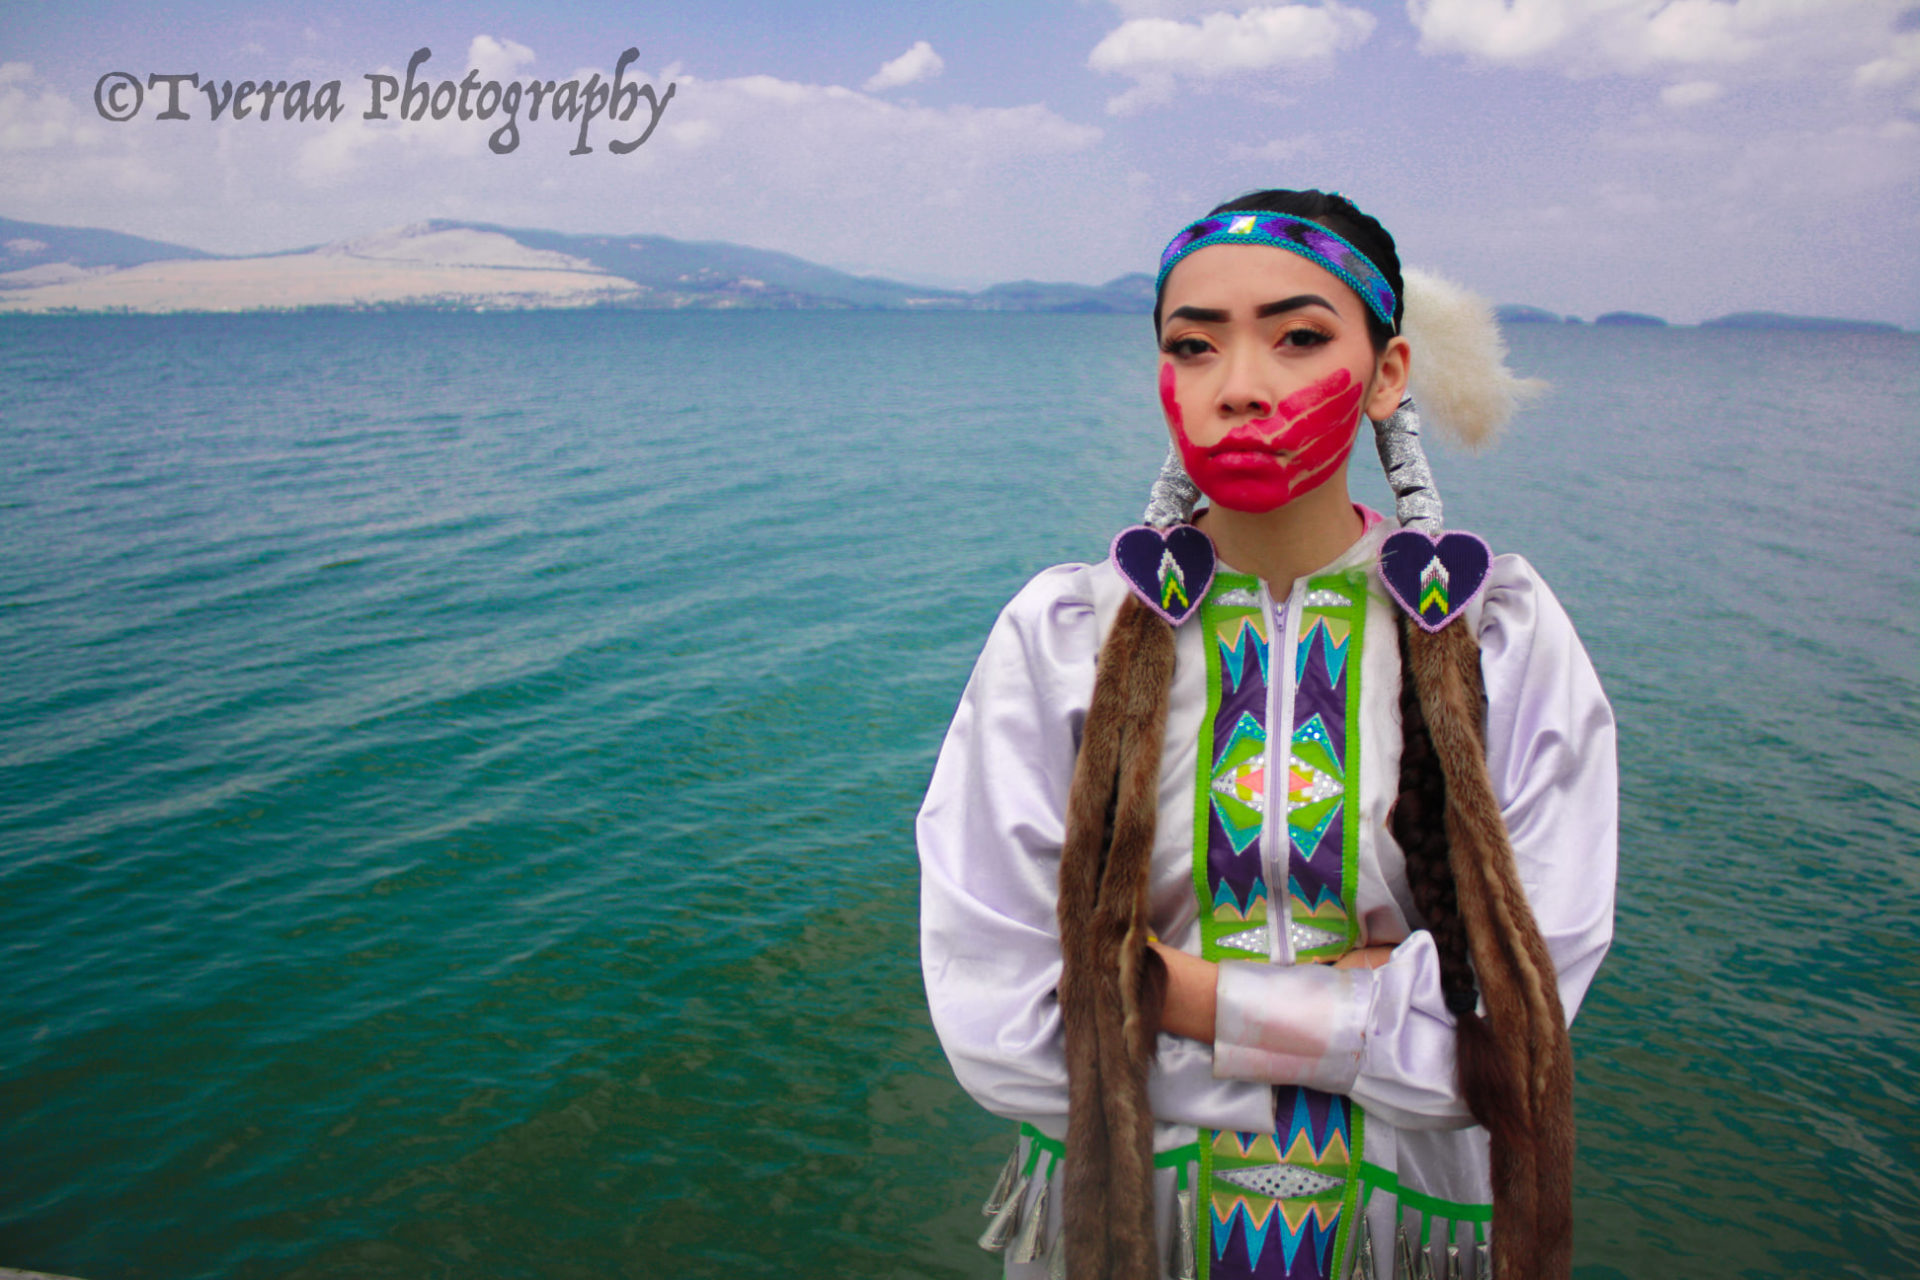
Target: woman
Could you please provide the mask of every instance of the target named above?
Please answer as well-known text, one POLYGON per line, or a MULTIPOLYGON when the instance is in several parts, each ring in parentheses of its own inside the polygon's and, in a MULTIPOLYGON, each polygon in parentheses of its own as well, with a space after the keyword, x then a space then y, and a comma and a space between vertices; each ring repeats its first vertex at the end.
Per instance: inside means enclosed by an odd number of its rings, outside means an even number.
MULTIPOLYGON (((992 1198, 985 1245, 1006 1250, 1008 1275, 1115 1276, 1565 1275, 1570 1265, 1571 1069, 1564 1030, 1611 940, 1616 827, 1613 719, 1565 613, 1530 566, 1459 532, 1443 533, 1405 388, 1421 356, 1403 332, 1405 284, 1391 236, 1345 199, 1316 192, 1260 192, 1226 204, 1182 231, 1163 254, 1158 300, 1159 392, 1173 446, 1143 526, 1121 533, 1107 562, 1045 570, 1007 607, 985 645, 942 750, 918 824, 923 876, 922 957, 934 1021, 960 1081, 986 1108, 1021 1122, 1021 1142, 992 1198), (1344 467, 1363 417, 1382 423, 1380 446, 1400 502, 1396 521, 1352 504, 1344 467)), ((1503 371, 1488 321, 1490 366, 1444 372, 1498 398, 1503 371)), ((1449 330, 1435 347, 1472 350, 1449 330)))

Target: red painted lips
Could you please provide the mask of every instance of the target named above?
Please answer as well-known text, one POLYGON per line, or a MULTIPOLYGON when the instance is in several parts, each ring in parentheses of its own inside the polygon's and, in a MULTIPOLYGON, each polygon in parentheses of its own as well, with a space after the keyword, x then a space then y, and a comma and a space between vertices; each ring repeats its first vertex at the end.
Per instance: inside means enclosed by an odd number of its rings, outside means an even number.
POLYGON ((1167 362, 1161 371, 1161 397, 1189 475, 1209 498, 1234 510, 1262 512, 1274 509, 1315 488, 1344 463, 1352 447, 1363 388, 1344 367, 1282 399, 1269 416, 1240 424, 1215 444, 1201 449, 1188 440, 1177 399, 1174 366, 1167 362))

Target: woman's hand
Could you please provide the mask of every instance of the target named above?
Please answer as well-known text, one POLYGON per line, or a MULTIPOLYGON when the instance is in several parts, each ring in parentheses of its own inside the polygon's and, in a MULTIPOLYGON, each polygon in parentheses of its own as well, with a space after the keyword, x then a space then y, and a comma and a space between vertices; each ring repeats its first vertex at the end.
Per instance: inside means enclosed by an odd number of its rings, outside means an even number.
POLYGON ((1334 968, 1377 968, 1387 964, 1395 948, 1391 946, 1379 945, 1353 949, 1332 962, 1334 968))
POLYGON ((1150 940, 1147 945, 1164 961, 1168 974, 1168 984, 1161 1019, 1161 1030, 1212 1045, 1214 1039, 1217 984, 1217 965, 1186 952, 1168 946, 1156 940, 1150 940))
MULTIPOLYGON (((1218 968, 1215 964, 1150 938, 1148 945, 1164 961, 1168 974, 1168 985, 1161 1018, 1160 1030, 1211 1045, 1215 1039, 1218 968)), ((1391 946, 1379 945, 1353 949, 1332 963, 1335 968, 1377 968, 1387 964, 1395 949, 1391 946)))

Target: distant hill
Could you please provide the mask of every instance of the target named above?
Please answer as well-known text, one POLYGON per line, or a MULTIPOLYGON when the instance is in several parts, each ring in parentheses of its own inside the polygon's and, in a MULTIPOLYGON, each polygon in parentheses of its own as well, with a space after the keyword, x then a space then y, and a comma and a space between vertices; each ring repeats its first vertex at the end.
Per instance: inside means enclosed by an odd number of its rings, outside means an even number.
POLYGON ((1154 277, 1141 273, 1131 273, 1100 286, 1024 281, 994 285, 973 296, 972 309, 1004 310, 1063 313, 1151 314, 1155 296, 1154 277))
POLYGON ((1596 317, 1593 323, 1598 326, 1643 327, 1667 327, 1668 323, 1665 319, 1654 315, 1629 311, 1615 311, 1602 314, 1596 317))
POLYGON ((0 291, 29 289, 80 280, 152 261, 205 259, 211 256, 194 249, 103 230, 59 226, 0 218, 0 291))
POLYGON ((525 246, 503 235, 465 227, 420 224, 295 252, 261 256, 153 258, 122 267, 57 264, 61 277, 40 282, 15 279, 13 288, 0 292, 0 312, 142 313, 276 311, 400 307, 572 307, 598 305, 642 297, 640 286, 596 270, 585 260, 525 246))
MULTIPOLYGON (((1116 314, 1149 314, 1154 302, 1153 276, 1135 272, 1098 285, 1020 280, 975 292, 919 286, 831 269, 788 254, 722 242, 689 242, 656 235, 582 235, 473 222, 429 220, 284 253, 230 257, 119 233, 0 218, 0 312, 141 313, 391 309, 857 309, 1116 314)), ((1706 327, 1896 332, 1894 324, 1743 311, 1704 322, 1706 327)), ((1518 303, 1494 308, 1504 324, 1581 324, 1581 319, 1518 303)), ((1625 311, 1600 315, 1598 325, 1665 325, 1660 317, 1625 311)))
POLYGON ((156 260, 205 259, 214 256, 191 248, 98 229, 74 228, 0 218, 0 271, 12 271, 35 266, 64 263, 79 267, 125 267, 156 260))
POLYGON ((1533 306, 1518 304, 1501 304, 1494 308, 1496 318, 1503 324, 1562 323, 1563 318, 1558 314, 1533 306))
POLYGON ((586 236, 537 230, 436 220, 418 225, 428 232, 464 228, 501 234, 529 248, 552 251, 581 259, 601 271, 662 294, 771 307, 837 307, 886 308, 964 306, 970 295, 961 291, 918 287, 878 278, 855 276, 783 253, 720 242, 687 242, 656 235, 586 236))
MULTIPOLYGON (((1707 328, 1829 331, 1836 332, 1903 332, 1898 325, 1882 322, 1823 317, 1810 317, 1763 311, 1744 311, 1702 321, 1699 327, 1707 328)), ((1502 304, 1493 309, 1501 324, 1584 324, 1579 316, 1565 316, 1533 306, 1520 304, 1502 304)), ((1671 327, 1669 321, 1655 315, 1630 311, 1612 311, 1597 316, 1592 323, 1597 326, 1618 327, 1671 327)))
POLYGON ((428 308, 453 309, 583 307, 665 309, 882 309, 1113 313, 1149 313, 1153 302, 1153 278, 1134 273, 1098 286, 1022 281, 971 293, 853 275, 778 252, 719 242, 687 242, 656 235, 578 235, 484 223, 431 220, 292 252, 229 258, 114 233, 0 220, 0 269, 0 312, 222 312, 268 310, 428 308))
POLYGON ((1759 329, 1770 330, 1804 330, 1846 332, 1901 332, 1899 326, 1889 323, 1826 317, 1809 317, 1765 311, 1743 311, 1700 322, 1703 328, 1759 329))

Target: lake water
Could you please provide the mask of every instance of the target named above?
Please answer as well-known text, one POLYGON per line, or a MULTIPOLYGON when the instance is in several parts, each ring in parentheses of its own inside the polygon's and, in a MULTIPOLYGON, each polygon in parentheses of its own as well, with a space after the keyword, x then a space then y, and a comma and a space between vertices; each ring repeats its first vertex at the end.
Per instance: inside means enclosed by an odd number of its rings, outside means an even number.
MULTIPOLYGON (((990 1276, 977 1210, 1012 1137, 955 1086, 928 1027, 917 971, 912 813, 966 672, 1000 604, 1044 564, 1095 557, 1137 513, 1161 450, 1145 318, 845 313, 551 314, 4 319, 0 328, 0 1264, 87 1277, 990 1276)), ((1514 364, 1556 386, 1490 455, 1435 457, 1451 523, 1530 556, 1579 624, 1621 720, 1623 835, 1618 938, 1579 1020, 1578 1273, 1583 1277, 1907 1276, 1920 1271, 1920 503, 1920 336, 1514 327, 1514 364)), ((1363 445, 1357 492, 1387 505, 1363 445)))

